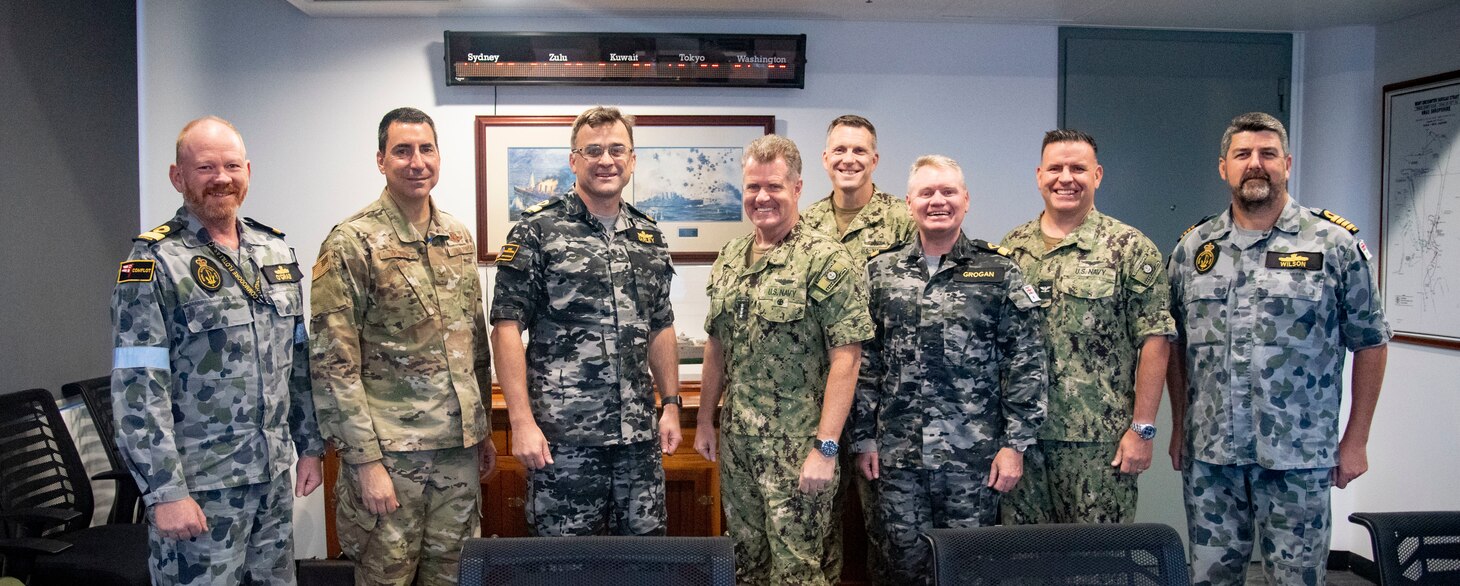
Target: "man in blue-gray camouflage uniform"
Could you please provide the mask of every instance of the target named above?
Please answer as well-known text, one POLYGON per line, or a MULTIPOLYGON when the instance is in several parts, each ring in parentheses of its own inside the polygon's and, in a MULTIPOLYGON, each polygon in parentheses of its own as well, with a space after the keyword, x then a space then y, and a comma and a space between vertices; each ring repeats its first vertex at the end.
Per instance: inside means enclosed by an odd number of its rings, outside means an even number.
POLYGON ((1270 584, 1323 585, 1331 532, 1329 486, 1343 487, 1367 470, 1366 443, 1382 380, 1391 331, 1384 318, 1370 256, 1354 225, 1331 212, 1297 205, 1286 190, 1292 160, 1282 122, 1262 112, 1236 116, 1223 136, 1218 170, 1233 192, 1229 210, 1205 219, 1184 234, 1168 262, 1173 308, 1179 335, 1168 378, 1172 398, 1173 434, 1170 452, 1175 466, 1183 471, 1194 585, 1244 584, 1254 540, 1260 540, 1264 571, 1270 584), (1354 353, 1348 423, 1340 440, 1339 424, 1346 350, 1354 353))
POLYGON ((680 442, 677 350, 669 292, 673 272, 665 238, 655 221, 623 200, 622 193, 634 170, 632 119, 613 108, 594 107, 579 115, 572 127, 570 164, 577 178, 572 190, 525 210, 498 255, 496 284, 491 315, 498 372, 511 423, 512 453, 529 471, 526 518, 534 535, 664 535, 666 528, 665 481, 661 454, 673 454, 680 442), (655 385, 663 398, 664 412, 656 421, 655 385))
POLYGON ((932 584, 930 549, 920 536, 930 528, 990 526, 998 520, 1000 494, 1011 489, 1023 474, 1023 452, 1035 442, 1046 412, 1045 355, 1039 297, 1006 251, 981 240, 968 240, 961 228, 970 201, 961 169, 948 157, 929 155, 916 160, 909 179, 907 205, 918 230, 913 243, 874 258, 868 265, 870 312, 878 334, 863 345, 863 362, 853 410, 852 437, 861 475, 877 484, 878 517, 884 525, 883 559, 888 560, 891 580, 898 584, 932 584))
POLYGON ((115 344, 112 387, 117 443, 147 503, 150 567, 153 584, 292 584, 295 578, 292 533, 292 497, 309 495, 320 483, 323 445, 316 424, 308 377, 300 270, 281 233, 251 219, 239 219, 236 212, 247 195, 251 169, 240 133, 224 119, 207 117, 190 122, 179 135, 169 177, 185 201, 172 220, 138 236, 127 260, 121 263, 112 301, 115 344), (289 470, 297 455, 297 478, 291 483, 289 470))

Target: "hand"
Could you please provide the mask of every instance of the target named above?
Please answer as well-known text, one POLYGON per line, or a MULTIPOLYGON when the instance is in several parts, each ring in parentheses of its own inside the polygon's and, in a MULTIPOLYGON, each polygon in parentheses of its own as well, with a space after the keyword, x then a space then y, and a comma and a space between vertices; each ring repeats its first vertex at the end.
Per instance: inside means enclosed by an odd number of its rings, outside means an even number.
POLYGON ((495 445, 490 437, 481 442, 480 447, 479 480, 485 480, 496 470, 497 462, 497 450, 495 445))
POLYGON ((392 480, 382 461, 377 460, 368 463, 357 465, 362 503, 369 512, 376 515, 386 515, 392 513, 400 506, 396 496, 392 480))
POLYGON ((1338 465, 1330 470, 1330 475, 1333 485, 1341 489, 1345 488, 1352 481, 1365 473, 1368 469, 1366 444, 1359 443, 1355 446, 1341 440, 1338 451, 1338 465))
POLYGON ((1127 474, 1140 474, 1149 468, 1152 460, 1153 440, 1142 439, 1136 432, 1127 429, 1120 442, 1115 457, 1110 466, 1119 468, 1120 473, 1127 474))
POLYGON ((207 520, 196 501, 189 496, 179 500, 162 503, 154 505, 154 527, 163 538, 170 539, 190 539, 202 534, 208 530, 207 520))
POLYGON ((1170 456, 1173 469, 1179 472, 1183 470, 1184 458, 1184 436, 1183 429, 1179 427, 1173 426, 1172 433, 1168 450, 1170 456))
POLYGON ((798 482, 798 490, 807 494, 816 494, 828 488, 834 480, 838 458, 833 457, 829 458, 824 456, 819 452, 813 450, 804 462, 798 482))
POLYGON ((666 405, 659 421, 659 428, 662 452, 666 455, 674 454, 682 440, 682 435, 679 417, 679 406, 666 405))
POLYGON ((296 465, 295 496, 299 498, 308 496, 322 483, 323 473, 321 456, 301 456, 296 465))
POLYGON ((1003 447, 998 452, 992 462, 987 485, 1000 493, 1006 493, 1012 490, 1022 475, 1022 465, 1023 453, 1009 447, 1003 447))
POLYGON ((707 460, 713 462, 717 461, 717 432, 713 425, 702 421, 697 424, 694 445, 695 450, 707 460))
POLYGON ((553 463, 548 443, 540 429, 535 423, 529 426, 514 427, 511 434, 512 454, 521 464, 530 470, 537 470, 553 463))
POLYGON ((859 470, 866 479, 873 480, 880 478, 880 462, 876 451, 858 453, 856 459, 857 465, 859 470))

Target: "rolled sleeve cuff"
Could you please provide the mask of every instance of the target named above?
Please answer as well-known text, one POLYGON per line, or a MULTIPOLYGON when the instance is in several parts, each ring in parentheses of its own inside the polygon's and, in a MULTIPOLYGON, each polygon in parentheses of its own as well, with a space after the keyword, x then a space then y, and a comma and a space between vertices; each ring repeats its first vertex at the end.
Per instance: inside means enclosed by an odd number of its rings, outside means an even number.
POLYGON ((190 496, 190 492, 186 487, 176 486, 169 486, 149 492, 143 495, 144 502, 149 506, 154 506, 159 504, 177 501, 190 496))
POLYGON ((858 454, 873 452, 878 451, 878 446, 876 440, 870 439, 860 440, 854 443, 852 448, 852 452, 858 454))
POLYGON ((378 445, 369 445, 369 446, 357 448, 340 446, 339 452, 343 461, 352 465, 358 465, 373 462, 384 458, 378 445))

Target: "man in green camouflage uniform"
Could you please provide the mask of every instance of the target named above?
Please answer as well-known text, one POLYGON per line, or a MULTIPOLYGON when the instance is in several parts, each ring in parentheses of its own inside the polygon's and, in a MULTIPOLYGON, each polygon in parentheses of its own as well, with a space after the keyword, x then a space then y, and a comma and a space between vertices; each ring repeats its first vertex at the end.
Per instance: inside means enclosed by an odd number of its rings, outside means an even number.
POLYGON ((497 257, 497 275, 491 317, 498 372, 511 419, 512 454, 529 470, 526 516, 534 535, 664 535, 666 526, 665 483, 660 452, 673 453, 680 441, 677 350, 669 292, 673 272, 665 239, 653 220, 622 200, 621 194, 634 170, 632 119, 612 108, 594 107, 581 114, 573 124, 570 163, 577 179, 573 190, 526 210, 497 257), (665 398, 666 410, 655 426, 654 385, 657 381, 665 398), (523 329, 528 332, 529 346, 522 346, 523 329))
MULTIPOLYGON (((800 223, 840 241, 856 259, 870 259, 884 252, 910 243, 916 231, 903 200, 877 190, 872 177, 879 161, 875 126, 864 117, 848 114, 836 118, 829 125, 822 163, 833 186, 832 193, 802 212, 800 223)), ((844 474, 837 486, 838 493, 834 498, 833 526, 828 535, 825 566, 829 576, 839 576, 842 568, 843 550, 842 510, 848 485, 855 482, 862 510, 867 544, 866 566, 871 581, 876 584, 889 584, 886 561, 882 557, 883 545, 882 532, 884 525, 878 518, 874 484, 855 474, 844 474)), ((855 455, 849 450, 843 450, 840 462, 844 469, 855 468, 855 455)))
POLYGON ((1025 480, 1003 500, 1004 524, 1130 522, 1135 519, 1138 475, 1149 467, 1158 408, 1174 325, 1169 313, 1169 289, 1158 249, 1137 230, 1093 209, 1103 170, 1097 162, 1095 140, 1083 132, 1057 129, 1045 135, 1036 181, 1046 206, 1043 215, 1007 233, 1003 242, 1041 297, 1046 299, 1045 338, 1050 364, 1047 420, 1040 430, 1038 443, 1025 453, 1025 480))
POLYGON ((251 169, 241 137, 228 121, 209 116, 189 123, 179 135, 170 179, 186 203, 170 221, 137 237, 127 261, 121 263, 112 301, 115 347, 111 382, 117 444, 147 503, 150 568, 154 584, 293 584, 295 578, 292 535, 293 497, 309 495, 320 484, 323 446, 315 420, 307 369, 300 270, 281 233, 251 219, 238 220, 237 209, 247 195, 251 169), (298 455, 297 476, 291 496, 289 469, 298 455))
POLYGON ((1173 464, 1183 472, 1194 585, 1244 584, 1255 537, 1260 539, 1264 571, 1269 585, 1324 585, 1331 529, 1329 485, 1342 488, 1367 470, 1366 443, 1383 376, 1391 331, 1386 321, 1367 247, 1355 237, 1356 226, 1329 211, 1299 206, 1286 191, 1292 161, 1283 124, 1268 114, 1250 113, 1235 117, 1223 136, 1219 171, 1233 192, 1230 210, 1204 220, 1184 234, 1168 262, 1174 312, 1180 331, 1169 374, 1174 432, 1171 449, 1173 464), (1345 350, 1354 352, 1348 425, 1338 438, 1345 350))
POLYGON ((1022 475, 1022 453, 1035 442, 1037 430, 1045 416, 1045 355, 1037 293, 1025 283, 1017 265, 995 245, 964 237, 961 227, 970 202, 961 170, 953 160, 937 155, 920 157, 913 165, 906 200, 919 231, 916 242, 875 258, 868 266, 870 310, 878 335, 863 345, 863 362, 854 405, 852 436, 862 476, 877 483, 878 504, 886 530, 885 552, 894 584, 932 584, 931 551, 920 535, 932 528, 992 526, 998 519, 1000 494, 1011 489, 1022 475))
POLYGON ((822 567, 837 475, 837 441, 847 420, 860 361, 860 343, 872 335, 862 266, 836 241, 798 225, 797 204, 801 190, 801 158, 793 142, 771 134, 748 144, 744 156, 744 208, 756 231, 731 241, 720 252, 706 288, 710 301, 702 392, 695 447, 704 457, 721 463, 722 498, 730 534, 736 541, 737 581, 742 584, 808 585, 825 586, 836 582, 822 567), (722 439, 714 434, 714 408, 724 394, 722 439))
POLYGON ((463 541, 480 530, 480 476, 491 472, 496 453, 489 439, 490 361, 474 243, 465 225, 435 207, 430 193, 437 181, 440 161, 433 121, 423 112, 409 107, 390 111, 379 124, 377 164, 387 183, 379 199, 334 227, 322 245, 312 276, 311 366, 321 426, 344 462, 337 488, 337 529, 342 550, 357 563, 358 584, 455 584, 463 541))

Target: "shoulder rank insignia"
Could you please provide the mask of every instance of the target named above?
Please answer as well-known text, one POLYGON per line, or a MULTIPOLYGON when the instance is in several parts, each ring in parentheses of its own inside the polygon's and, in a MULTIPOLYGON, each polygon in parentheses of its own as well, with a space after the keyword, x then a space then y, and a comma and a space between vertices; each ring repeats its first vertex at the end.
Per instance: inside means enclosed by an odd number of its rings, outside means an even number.
POLYGON ((520 244, 508 243, 503 245, 498 254, 496 261, 499 264, 510 263, 514 258, 520 247, 520 244))
POLYGON ((522 214, 525 215, 535 214, 543 210, 558 204, 562 202, 562 198, 554 197, 538 203, 523 210, 522 214))
POLYGON ((1178 242, 1185 238, 1185 236, 1201 225, 1214 218, 1217 214, 1213 214, 1204 217, 1194 224, 1182 232, 1178 238, 1178 242))
POLYGON ((996 254, 1007 257, 1010 256, 1012 252, 1009 248, 978 239, 972 239, 972 243, 976 249, 996 254))
POLYGON ((155 261, 151 260, 132 260, 121 262, 117 279, 117 284, 132 282, 150 282, 154 280, 155 266, 155 261))
POLYGON ((1351 234, 1356 234, 1360 229, 1351 222, 1340 216, 1326 209, 1320 210, 1312 210, 1313 215, 1320 217, 1333 223, 1349 231, 1351 234))
POLYGON ((1220 253, 1217 242, 1214 240, 1202 244, 1194 259, 1194 266, 1198 274, 1205 274, 1212 269, 1220 253))
POLYGON ((182 223, 175 221, 169 221, 146 232, 144 232, 135 237, 134 240, 152 242, 157 242, 180 231, 183 227, 182 223))
POLYGON ((268 232, 277 237, 282 238, 286 235, 283 232, 255 220, 251 218, 245 217, 244 222, 249 225, 258 229, 268 232))

